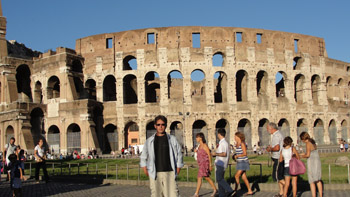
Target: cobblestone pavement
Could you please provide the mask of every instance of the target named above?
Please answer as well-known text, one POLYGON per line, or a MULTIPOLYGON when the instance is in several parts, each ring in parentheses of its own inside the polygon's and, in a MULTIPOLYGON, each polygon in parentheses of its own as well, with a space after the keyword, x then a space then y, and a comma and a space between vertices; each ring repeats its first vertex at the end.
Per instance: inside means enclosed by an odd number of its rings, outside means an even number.
MULTIPOLYGON (((115 185, 102 185, 84 184, 74 183, 60 182, 40 183, 36 184, 32 179, 23 183, 23 188, 22 186, 24 196, 53 196, 72 197, 76 197, 100 196, 107 197, 111 196, 126 197, 137 197, 150 196, 150 192, 149 188, 145 186, 115 185)), ((12 196, 9 186, 9 182, 2 182, 0 185, 0 196, 4 197, 7 196, 12 196)), ((349 191, 326 191, 324 196, 331 197, 341 197, 350 196, 349 191)), ((182 197, 188 197, 194 195, 195 188, 185 187, 180 187, 180 193, 182 197)), ((270 197, 276 193, 270 192, 256 192, 254 196, 261 197, 265 196, 270 197)), ((201 189, 200 195, 204 197, 210 195, 212 191, 207 189, 201 189)), ((311 196, 310 191, 299 194, 299 196, 306 197, 311 196)), ((240 190, 236 196, 242 196, 244 192, 240 190)))

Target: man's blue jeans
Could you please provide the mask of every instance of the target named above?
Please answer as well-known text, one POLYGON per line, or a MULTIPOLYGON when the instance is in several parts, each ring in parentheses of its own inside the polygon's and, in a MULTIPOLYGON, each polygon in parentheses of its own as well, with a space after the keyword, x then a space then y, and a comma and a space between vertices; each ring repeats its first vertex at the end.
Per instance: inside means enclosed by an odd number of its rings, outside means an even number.
POLYGON ((225 194, 228 192, 232 192, 233 190, 225 180, 224 177, 225 172, 225 168, 221 166, 216 165, 216 178, 218 185, 219 193, 219 197, 223 197, 227 195, 225 194))

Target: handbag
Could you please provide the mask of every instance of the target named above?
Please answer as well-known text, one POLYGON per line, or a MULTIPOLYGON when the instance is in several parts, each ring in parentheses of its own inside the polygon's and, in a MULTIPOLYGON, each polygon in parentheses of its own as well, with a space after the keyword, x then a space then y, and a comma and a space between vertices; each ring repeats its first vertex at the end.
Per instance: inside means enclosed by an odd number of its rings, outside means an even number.
POLYGON ((295 157, 292 157, 290 161, 289 162, 289 174, 292 175, 300 175, 305 173, 306 171, 306 169, 304 163, 300 160, 295 157))

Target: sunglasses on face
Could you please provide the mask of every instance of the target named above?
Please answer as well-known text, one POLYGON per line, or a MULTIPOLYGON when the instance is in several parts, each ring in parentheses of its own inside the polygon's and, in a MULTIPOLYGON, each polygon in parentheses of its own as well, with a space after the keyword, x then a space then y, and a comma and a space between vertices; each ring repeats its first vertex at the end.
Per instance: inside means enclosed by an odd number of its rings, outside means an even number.
POLYGON ((165 126, 165 124, 156 124, 156 126, 165 126))

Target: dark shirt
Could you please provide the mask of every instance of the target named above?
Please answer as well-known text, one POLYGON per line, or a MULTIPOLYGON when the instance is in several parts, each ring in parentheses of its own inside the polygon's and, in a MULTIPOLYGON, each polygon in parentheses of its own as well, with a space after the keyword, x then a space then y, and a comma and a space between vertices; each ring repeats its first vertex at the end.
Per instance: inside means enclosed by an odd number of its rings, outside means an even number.
POLYGON ((166 134, 162 136, 157 136, 156 134, 154 141, 155 159, 155 164, 157 173, 158 172, 162 172, 173 171, 170 160, 169 144, 168 139, 166 134))

